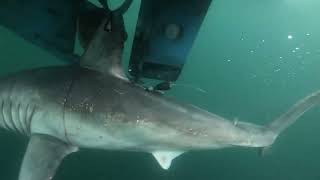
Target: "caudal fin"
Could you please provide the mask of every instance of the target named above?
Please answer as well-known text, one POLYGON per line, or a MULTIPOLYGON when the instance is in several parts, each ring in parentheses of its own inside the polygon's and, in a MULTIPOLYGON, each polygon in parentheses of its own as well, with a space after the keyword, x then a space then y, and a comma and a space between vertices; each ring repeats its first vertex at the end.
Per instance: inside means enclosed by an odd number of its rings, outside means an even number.
POLYGON ((300 117, 307 111, 316 105, 320 103, 320 91, 317 91, 307 96, 299 101, 295 104, 286 112, 269 124, 268 126, 274 133, 279 134, 282 132, 294 123, 295 123, 298 118, 300 117))
MULTIPOLYGON (((288 111, 284 113, 279 117, 270 123, 267 127, 277 135, 277 136, 285 130, 299 119, 304 113, 312 108, 316 105, 320 103, 320 90, 319 90, 305 97, 292 106, 288 111)), ((270 150, 271 146, 267 146, 260 149, 260 155, 264 155, 270 150)))

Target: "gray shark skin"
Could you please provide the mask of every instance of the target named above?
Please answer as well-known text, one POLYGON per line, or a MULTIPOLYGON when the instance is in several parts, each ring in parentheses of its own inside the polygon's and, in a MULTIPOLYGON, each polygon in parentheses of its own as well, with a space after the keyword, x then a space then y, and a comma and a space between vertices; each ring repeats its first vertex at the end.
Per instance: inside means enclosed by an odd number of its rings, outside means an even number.
POLYGON ((50 67, 31 70, 22 72, 5 77, 0 80, 0 127, 31 137, 26 151, 19 175, 19 180, 43 180, 52 179, 56 170, 64 157, 80 148, 91 148, 108 150, 133 151, 152 153, 163 168, 168 169, 173 159, 183 153, 189 151, 226 148, 235 146, 248 147, 267 147, 272 145, 279 134, 291 125, 305 112, 320 102, 320 91, 312 93, 301 100, 281 116, 266 126, 255 125, 247 122, 231 121, 192 105, 179 102, 160 93, 147 91, 143 88, 129 81, 123 72, 121 66, 121 56, 125 39, 125 29, 121 17, 115 14, 103 21, 82 58, 80 64, 69 66, 50 67))

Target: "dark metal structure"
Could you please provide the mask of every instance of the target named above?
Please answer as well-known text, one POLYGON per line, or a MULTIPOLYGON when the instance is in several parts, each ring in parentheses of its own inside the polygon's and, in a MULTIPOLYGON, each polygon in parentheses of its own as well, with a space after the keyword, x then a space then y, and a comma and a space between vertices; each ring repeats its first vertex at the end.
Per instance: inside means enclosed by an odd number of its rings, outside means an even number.
POLYGON ((0 25, 2 25, 28 41, 47 50, 59 58, 66 61, 75 61, 76 57, 73 53, 76 30, 76 20, 79 13, 80 7, 82 0, 10 0, 0 0, 0 25))
MULTIPOLYGON (((141 0, 141 5, 131 57, 129 70, 131 75, 137 80, 142 77, 167 81, 175 81, 179 76, 203 20, 210 5, 212 0, 150 0, 141 0)), ((86 47, 101 20, 104 16, 108 16, 108 7, 106 0, 98 0, 105 8, 99 8, 86 0, 0 0, 0 24, 30 42, 48 51, 62 60, 69 62, 77 61, 79 57, 74 54, 74 48, 77 30, 82 47, 86 47)), ((133 0, 126 0, 122 6, 117 10, 125 12, 131 4, 133 0)))
POLYGON ((132 52, 130 62, 130 74, 138 78, 143 77, 168 81, 173 81, 177 80, 185 62, 195 39, 212 0, 141 0, 141 5, 132 52))

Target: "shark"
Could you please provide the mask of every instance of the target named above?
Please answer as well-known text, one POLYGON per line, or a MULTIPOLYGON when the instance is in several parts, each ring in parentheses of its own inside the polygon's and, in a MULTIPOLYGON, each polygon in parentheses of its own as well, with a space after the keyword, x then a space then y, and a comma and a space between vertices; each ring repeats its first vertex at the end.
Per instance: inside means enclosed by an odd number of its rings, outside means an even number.
POLYGON ((78 63, 70 65, 37 68, 7 75, 0 79, 0 125, 2 129, 18 133, 30 138, 22 162, 18 178, 20 180, 48 180, 52 179, 63 159, 72 153, 84 148, 118 151, 142 152, 152 154, 163 169, 169 169, 172 161, 183 153, 191 151, 210 150, 232 147, 251 147, 265 150, 272 145, 280 134, 290 126, 307 111, 320 102, 320 90, 312 93, 303 98, 281 115, 268 124, 263 126, 247 122, 229 120, 225 118, 188 103, 182 102, 157 91, 148 91, 142 86, 129 80, 122 67, 122 54, 127 36, 122 15, 118 13, 111 13, 103 19, 78 63))

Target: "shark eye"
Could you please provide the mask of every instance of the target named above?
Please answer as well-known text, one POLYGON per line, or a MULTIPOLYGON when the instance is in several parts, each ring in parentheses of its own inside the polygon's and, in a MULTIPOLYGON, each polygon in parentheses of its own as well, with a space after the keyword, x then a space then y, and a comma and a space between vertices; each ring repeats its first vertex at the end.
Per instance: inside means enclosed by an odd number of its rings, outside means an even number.
POLYGON ((112 21, 110 20, 108 20, 105 25, 104 28, 105 31, 107 32, 111 32, 112 30, 112 21))

